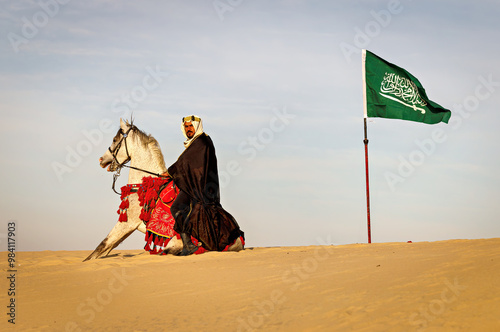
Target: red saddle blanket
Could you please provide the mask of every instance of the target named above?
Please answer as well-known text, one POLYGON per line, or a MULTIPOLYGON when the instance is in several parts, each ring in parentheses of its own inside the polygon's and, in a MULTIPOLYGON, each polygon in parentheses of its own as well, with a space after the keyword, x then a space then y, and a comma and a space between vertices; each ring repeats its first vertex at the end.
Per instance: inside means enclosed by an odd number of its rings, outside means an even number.
POLYGON ((143 208, 140 217, 146 225, 146 234, 145 238, 146 242, 144 249, 152 254, 161 254, 172 237, 176 235, 173 229, 175 221, 170 211, 170 208, 178 193, 178 189, 173 186, 173 181, 167 179, 147 177, 149 178, 143 178, 142 191, 138 192, 140 204, 143 208))
MULTIPOLYGON (((163 254, 163 251, 174 236, 180 238, 179 234, 173 230, 175 221, 171 213, 170 209, 179 192, 170 179, 148 177, 143 179, 142 190, 138 191, 140 204, 143 208, 140 217, 146 224, 146 234, 145 238, 146 244, 144 249, 151 254, 163 254)), ((207 251, 201 247, 194 254, 199 254, 207 251)), ((198 245, 198 241, 192 237, 192 240, 195 245, 198 245)))
POLYGON ((154 208, 151 212, 150 218, 147 224, 147 231, 168 238, 172 238, 175 234, 173 229, 175 221, 170 211, 171 206, 177 196, 178 192, 177 188, 174 188, 172 181, 164 187, 159 196, 157 200, 154 208))
MULTIPOLYGON (((128 195, 137 190, 139 201, 142 208, 140 218, 146 225, 145 245, 144 249, 152 254, 163 254, 163 251, 174 236, 180 239, 180 235, 173 230, 175 221, 171 213, 170 209, 179 192, 171 179, 151 177, 144 177, 143 182, 139 185, 127 185, 122 188, 122 202, 118 211, 121 222, 127 222, 128 195)), ((200 245, 195 254, 200 254, 208 251, 200 245)), ((199 242, 196 238, 191 237, 194 244, 198 246, 199 242)), ((223 251, 227 251, 230 245, 228 245, 223 251)), ((244 241, 242 237, 240 241, 244 241)))

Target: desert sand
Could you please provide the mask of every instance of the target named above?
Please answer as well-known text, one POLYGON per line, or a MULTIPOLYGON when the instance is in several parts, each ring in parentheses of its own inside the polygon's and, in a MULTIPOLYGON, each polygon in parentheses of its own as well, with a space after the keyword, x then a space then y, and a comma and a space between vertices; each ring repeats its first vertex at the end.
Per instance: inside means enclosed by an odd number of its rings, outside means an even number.
POLYGON ((85 262, 81 262, 91 251, 16 252, 15 296, 8 295, 10 283, 6 252, 2 252, 3 270, 0 298, 3 310, 0 330, 39 331, 412 331, 500 331, 500 239, 492 239, 407 243, 385 243, 291 247, 250 248, 240 252, 212 252, 190 257, 153 256, 141 250, 115 250, 106 258, 85 262), (15 302, 15 324, 9 323, 9 305, 12 298, 15 302))

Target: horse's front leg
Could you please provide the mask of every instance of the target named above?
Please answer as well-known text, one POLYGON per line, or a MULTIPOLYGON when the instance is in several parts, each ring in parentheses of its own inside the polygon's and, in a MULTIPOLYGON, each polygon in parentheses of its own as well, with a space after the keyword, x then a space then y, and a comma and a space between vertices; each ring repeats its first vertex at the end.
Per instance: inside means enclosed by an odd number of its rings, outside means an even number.
POLYGON ((137 229, 140 231, 145 233, 145 227, 143 223, 139 218, 141 209, 136 195, 129 196, 130 206, 127 212, 128 220, 125 222, 118 221, 110 232, 106 237, 88 257, 84 261, 98 258, 104 256, 106 256, 115 248, 137 229))

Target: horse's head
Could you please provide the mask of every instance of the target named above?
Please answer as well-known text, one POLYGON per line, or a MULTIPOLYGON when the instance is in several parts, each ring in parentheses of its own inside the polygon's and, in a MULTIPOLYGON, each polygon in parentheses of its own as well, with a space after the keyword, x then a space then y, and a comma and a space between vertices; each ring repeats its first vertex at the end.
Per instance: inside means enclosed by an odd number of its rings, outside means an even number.
POLYGON ((113 139, 112 143, 108 149, 103 156, 99 158, 100 166, 103 168, 109 167, 106 169, 111 172, 116 171, 118 167, 130 161, 131 157, 130 145, 127 144, 127 141, 130 141, 130 137, 133 133, 134 126, 127 121, 125 122, 120 118, 120 128, 117 133, 113 139))

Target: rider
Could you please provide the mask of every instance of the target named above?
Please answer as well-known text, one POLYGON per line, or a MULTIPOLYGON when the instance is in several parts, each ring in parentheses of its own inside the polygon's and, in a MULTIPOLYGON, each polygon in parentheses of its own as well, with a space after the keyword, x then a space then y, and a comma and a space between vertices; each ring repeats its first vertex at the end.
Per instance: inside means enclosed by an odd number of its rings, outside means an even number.
POLYGON ((205 249, 209 250, 220 251, 244 234, 240 229, 238 224, 231 214, 224 210, 220 203, 220 198, 218 172, 215 148, 211 139, 203 130, 202 120, 195 115, 183 117, 181 128, 186 139, 184 143, 185 149, 176 162, 168 168, 166 175, 170 176, 180 191, 171 208, 171 212, 175 220, 174 229, 181 237, 183 241, 183 249, 180 255, 190 255, 199 248, 191 242, 191 235, 198 240, 205 249))

